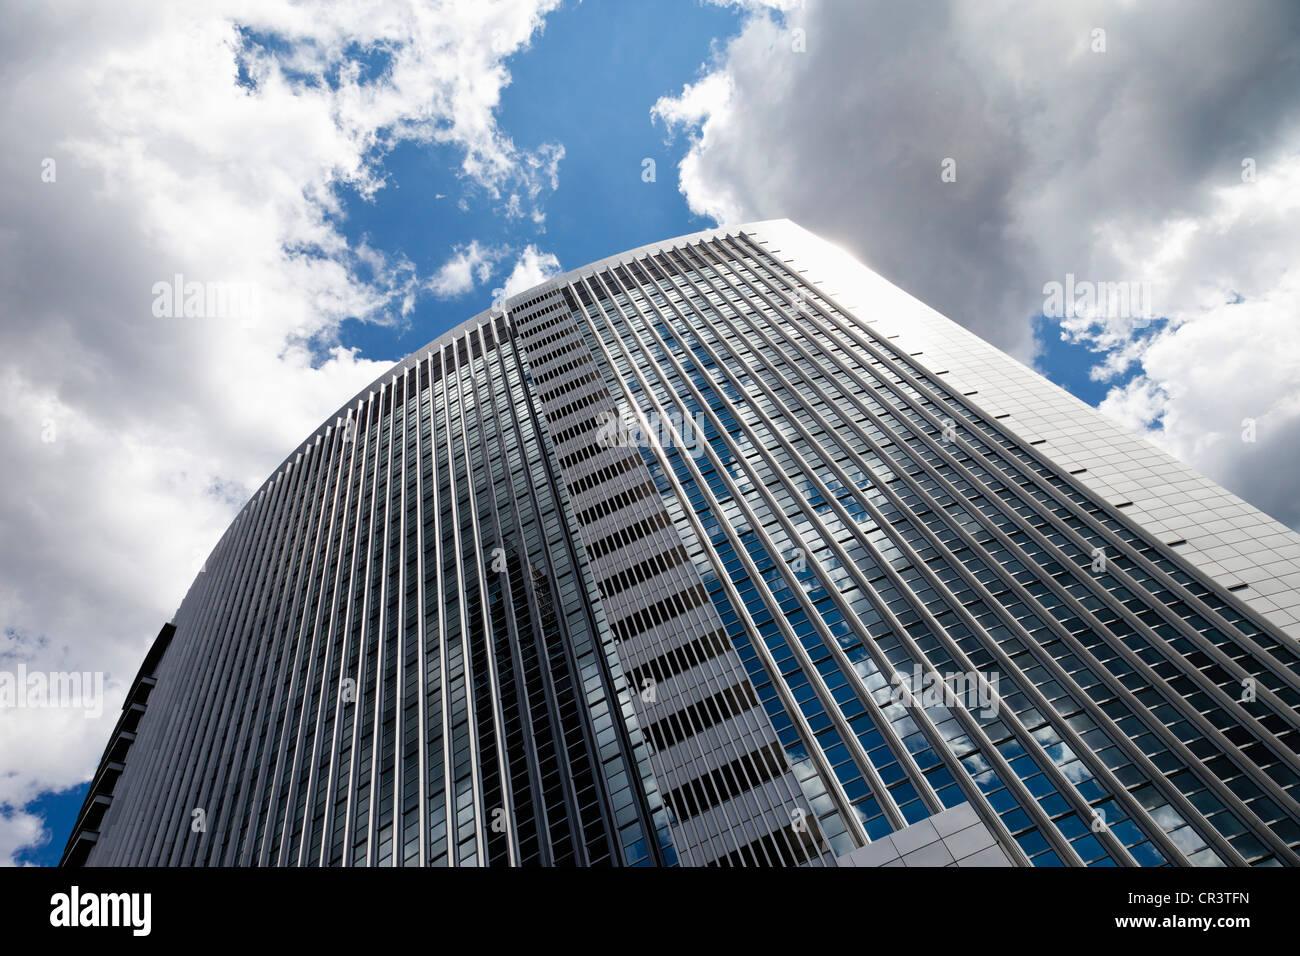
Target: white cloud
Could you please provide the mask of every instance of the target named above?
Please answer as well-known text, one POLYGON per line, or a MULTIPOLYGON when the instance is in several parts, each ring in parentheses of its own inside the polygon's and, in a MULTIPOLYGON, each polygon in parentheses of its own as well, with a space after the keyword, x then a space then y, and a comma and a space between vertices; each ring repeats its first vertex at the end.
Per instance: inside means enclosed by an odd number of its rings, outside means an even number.
POLYGON ((499 303, 516 294, 527 290, 562 271, 558 258, 552 253, 543 253, 530 243, 519 256, 511 272, 502 286, 492 290, 494 303, 499 303))
POLYGON ((689 137, 678 183, 692 211, 721 223, 787 216, 845 247, 892 282, 1026 361, 1034 360, 1033 318, 1044 308, 1044 284, 1071 275, 1093 282, 1148 282, 1161 323, 1146 331, 1129 319, 1065 322, 1061 332, 1100 350, 1096 376, 1104 381, 1134 369, 1138 377, 1101 406, 1280 519, 1300 527, 1293 476, 1300 468, 1300 402, 1296 208, 1300 200, 1299 7, 1265 0, 1230 9, 1213 2, 1015 4, 998 0, 907 5, 881 1, 850 4, 813 3, 776 14, 753 2, 739 33, 722 46, 698 79, 651 109, 670 135, 689 137), (1257 442, 1240 440, 1243 418, 1257 419, 1257 442), (955 182, 941 180, 944 160, 953 160, 955 182), (1256 182, 1242 182, 1242 170, 1254 166, 1256 182))
MULTIPOLYGON (((37 838, 41 822, 18 810, 40 792, 85 780, 104 745, 126 683, 236 509, 305 433, 385 367, 338 346, 341 321, 401 322, 423 285, 411 263, 382 249, 349 243, 338 227, 340 185, 371 195, 385 187, 384 152, 401 139, 442 144, 455 151, 465 200, 503 207, 516 195, 520 214, 538 218, 564 151, 556 143, 524 151, 497 125, 494 111, 509 76, 504 59, 526 45, 559 0, 338 3, 253 0, 107 5, 88 1, 8 9, 0 60, 7 95, 0 111, 7 146, 0 162, 0 453, 7 469, 0 500, 0 669, 104 671, 109 675, 105 717, 97 721, 60 711, 4 710, 0 725, 0 863, 37 838), (154 315, 154 286, 179 274, 189 283, 240 283, 257 294, 255 315, 170 318, 154 315), (54 160, 54 182, 41 180, 46 158, 54 160)), ((485 262, 470 263, 470 277, 486 282, 485 262)))
POLYGON ((786 11, 798 9, 806 5, 806 0, 705 0, 709 4, 717 6, 727 6, 738 7, 753 10, 769 9, 786 11))
MULTIPOLYGON (((1231 487, 1248 500, 1270 503, 1265 509, 1294 527, 1300 525, 1300 506, 1295 478, 1300 442, 1300 276, 1300 232, 1294 227, 1300 211, 1300 152, 1299 148, 1255 181, 1220 190, 1210 211, 1190 233, 1165 240, 1177 244, 1177 254, 1163 256, 1158 283, 1171 290, 1165 311, 1172 319, 1153 336, 1126 340, 1112 352, 1138 364, 1138 374, 1104 399, 1101 409, 1231 487)), ((1074 334, 1091 343, 1109 335, 1105 324, 1095 324, 1074 334)), ((1161 250, 1160 237, 1150 237, 1149 246, 1161 250)), ((1112 368, 1103 363, 1102 376, 1112 368)))
POLYGON ((36 815, 19 810, 7 810, 0 808, 0 860, 12 861, 22 849, 45 844, 51 837, 50 832, 43 827, 42 820, 36 815))
MULTIPOLYGON (((724 122, 727 117, 732 88, 731 76, 726 72, 721 71, 708 74, 696 83, 687 84, 678 97, 661 97, 652 108, 651 114, 663 120, 671 133, 679 128, 700 125, 709 120, 724 122)), ((702 153, 708 148, 701 143, 698 147, 702 153)))
POLYGON ((504 251, 485 246, 475 240, 466 245, 458 246, 452 255, 426 285, 433 294, 441 298, 449 298, 463 295, 490 278, 497 263, 504 251))

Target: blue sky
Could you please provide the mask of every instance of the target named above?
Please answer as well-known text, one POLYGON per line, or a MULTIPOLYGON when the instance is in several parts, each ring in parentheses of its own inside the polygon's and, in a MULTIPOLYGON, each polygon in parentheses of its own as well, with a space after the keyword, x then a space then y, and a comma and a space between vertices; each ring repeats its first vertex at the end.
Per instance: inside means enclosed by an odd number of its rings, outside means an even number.
MULTIPOLYGON (((1257 0, 1246 17, 1213 0, 1066 0, 1004 9, 974 0, 807 0, 376 0, 363 8, 317 0, 140 0, 122 9, 93 0, 19 6, 0 40, 0 62, 13 95, 0 104, 0 128, 16 147, 0 155, 0 457, 17 480, 0 499, 0 529, 28 546, 0 552, 0 665, 103 672, 118 701, 147 646, 240 506, 303 435, 387 366, 485 307, 510 275, 545 264, 567 270, 639 245, 720 225, 785 216, 839 244, 890 280, 1292 527, 1300 527, 1293 475, 1300 466, 1300 229, 1300 6, 1257 0), (1045 284, 1070 275, 1097 282, 1149 282, 1161 321, 1139 330, 1103 318, 1074 325, 1070 342, 1043 314, 1045 284), (177 272, 202 280, 248 279, 269 306, 251 326, 153 317, 148 289, 177 272), (446 266, 474 251, 461 283, 438 284, 446 266), (945 156, 957 158, 958 179, 945 186, 936 175, 945 156), (1242 448, 1242 419, 1259 420, 1259 442, 1242 448), (1089 47, 1100 24, 1111 41, 1101 54, 1089 47), (58 182, 39 179, 45 160, 58 160, 58 182), (655 160, 655 182, 642 180, 644 159, 655 160), (1103 382, 1091 370, 1108 362, 1116 372, 1103 382)), ((0 861, 55 863, 116 715, 110 698, 102 718, 0 712, 0 861)))
MULTIPOLYGON (((503 92, 497 120, 520 148, 534 149, 549 141, 563 143, 559 188, 544 200, 545 223, 538 227, 527 217, 508 219, 484 195, 457 176, 460 151, 453 145, 401 144, 382 161, 389 184, 369 203, 348 189, 341 231, 354 243, 364 238, 388 251, 401 250, 423 275, 437 270, 457 245, 473 241, 518 249, 532 243, 555 255, 565 270, 662 238, 712 227, 712 221, 691 214, 675 180, 675 168, 689 144, 680 136, 669 144, 663 124, 651 122, 650 106, 697 76, 714 40, 735 31, 740 17, 733 9, 684 0, 646 4, 604 0, 588 0, 580 4, 570 2, 551 15, 530 48, 507 60, 512 80, 503 92), (656 182, 642 181, 645 158, 655 160, 656 182)), ((463 295, 445 300, 422 296, 407 328, 395 329, 353 321, 342 326, 342 341, 370 357, 396 360, 490 304, 493 280, 463 295)), ((503 278, 498 266, 495 285, 503 278)))
POLYGON ((47 792, 23 809, 45 819, 52 836, 49 842, 21 850, 15 857, 16 862, 26 865, 51 866, 57 865, 89 786, 89 782, 58 792, 47 792))

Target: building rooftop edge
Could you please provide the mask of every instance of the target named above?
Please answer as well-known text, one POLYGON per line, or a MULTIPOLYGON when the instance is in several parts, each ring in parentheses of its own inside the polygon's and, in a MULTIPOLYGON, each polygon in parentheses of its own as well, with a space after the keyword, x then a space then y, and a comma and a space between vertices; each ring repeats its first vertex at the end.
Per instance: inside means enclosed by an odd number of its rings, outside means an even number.
MULTIPOLYGON (((214 547, 214 552, 259 496, 272 482, 331 429, 348 410, 388 384, 392 378, 418 362, 421 358, 468 331, 490 321, 498 312, 496 305, 469 317, 403 357, 327 416, 279 462, 241 507, 214 547)), ((786 218, 771 218, 698 231, 638 246, 549 277, 542 282, 505 299, 499 308, 507 313, 523 301, 563 286, 577 278, 660 251, 721 236, 758 232, 766 225, 776 223, 794 223, 786 218)))

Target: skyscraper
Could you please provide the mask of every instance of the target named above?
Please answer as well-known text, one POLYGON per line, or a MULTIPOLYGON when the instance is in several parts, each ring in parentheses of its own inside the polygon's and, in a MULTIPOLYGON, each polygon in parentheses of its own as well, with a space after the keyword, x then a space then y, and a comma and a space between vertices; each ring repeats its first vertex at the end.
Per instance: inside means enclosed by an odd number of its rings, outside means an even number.
POLYGON ((1288 865, 1300 862, 1300 538, 791 223, 771 220, 647 246, 553 278, 433 340, 344 405, 290 455, 235 519, 141 668, 65 854, 67 864, 256 865, 1288 865))

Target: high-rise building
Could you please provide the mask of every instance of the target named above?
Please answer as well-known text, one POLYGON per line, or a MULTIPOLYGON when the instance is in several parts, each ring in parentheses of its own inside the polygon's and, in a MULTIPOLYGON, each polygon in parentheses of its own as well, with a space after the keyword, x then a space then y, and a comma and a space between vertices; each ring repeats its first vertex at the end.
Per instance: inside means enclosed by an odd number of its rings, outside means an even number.
POLYGON ((1288 865, 1300 862, 1300 538, 790 222, 775 220, 669 240, 561 274, 436 338, 347 403, 287 458, 235 519, 140 670, 66 851, 65 863, 191 865, 1288 865))

